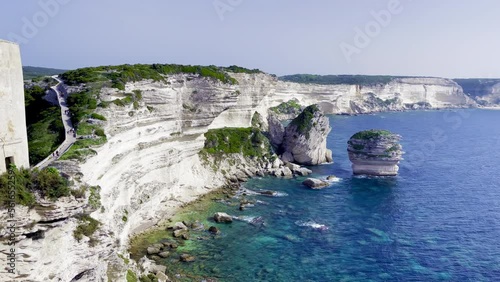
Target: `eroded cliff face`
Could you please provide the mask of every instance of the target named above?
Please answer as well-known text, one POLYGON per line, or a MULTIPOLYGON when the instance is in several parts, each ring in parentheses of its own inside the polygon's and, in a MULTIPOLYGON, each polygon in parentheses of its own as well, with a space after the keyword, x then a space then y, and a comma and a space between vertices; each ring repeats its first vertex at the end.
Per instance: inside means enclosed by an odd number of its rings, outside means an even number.
POLYGON ((306 108, 299 116, 292 120, 290 124, 286 128, 283 141, 283 150, 282 161, 296 163, 306 165, 316 165, 328 162, 332 162, 332 152, 326 146, 326 140, 331 128, 329 124, 329 120, 319 109, 316 105, 311 105, 306 108))
MULTIPOLYGON (((317 104, 327 114, 349 114, 418 108, 469 107, 476 104, 462 93, 460 87, 451 81, 444 79, 404 79, 384 85, 365 87, 353 85, 312 85, 284 82, 266 74, 231 74, 239 81, 238 85, 230 85, 191 75, 174 75, 168 77, 168 83, 145 81, 126 84, 126 92, 141 90, 143 99, 136 105, 119 106, 111 104, 106 108, 99 108, 98 113, 106 117, 107 121, 102 122, 109 141, 95 150, 97 154, 80 163, 82 182, 100 186, 102 208, 95 211, 90 215, 102 222, 101 243, 94 247, 73 241, 66 244, 64 257, 56 250, 41 251, 42 246, 62 240, 60 236, 70 237, 76 225, 73 218, 63 220, 36 243, 43 257, 38 256, 22 274, 35 273, 26 280, 33 281, 70 281, 104 281, 103 272, 122 281, 124 274, 123 270, 131 266, 120 265, 117 253, 126 254, 127 245, 131 236, 148 228, 167 218, 180 206, 226 183, 228 176, 207 167, 198 153, 204 146, 204 134, 210 128, 235 127, 250 127, 252 117, 257 110, 266 121, 269 108, 295 98, 303 105, 317 104), (55 273, 55 264, 44 264, 50 260, 57 262, 62 259, 73 264, 66 264, 55 273), (43 278, 35 274, 50 273, 43 278)), ((122 91, 106 88, 101 91, 101 100, 108 101, 124 97, 122 91)), ((28 240, 22 240, 21 244, 36 244, 28 240)), ((68 92, 77 91, 78 87, 71 87, 68 92)), ((222 162, 221 166, 234 166, 222 162)))

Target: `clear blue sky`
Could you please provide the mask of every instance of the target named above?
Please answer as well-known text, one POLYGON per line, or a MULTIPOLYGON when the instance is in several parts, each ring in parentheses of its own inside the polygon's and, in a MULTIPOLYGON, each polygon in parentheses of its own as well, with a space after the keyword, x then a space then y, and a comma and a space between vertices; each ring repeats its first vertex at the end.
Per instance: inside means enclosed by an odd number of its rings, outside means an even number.
POLYGON ((24 65, 42 66, 69 69, 87 66, 133 63, 168 63, 214 65, 239 65, 280 75, 300 73, 333 74, 378 74, 453 77, 500 77, 500 16, 500 1, 494 0, 401 0, 396 12, 388 10, 389 2, 398 0, 215 0, 119 0, 50 0, 12 1, 2 0, 0 15, 0 39, 20 38, 24 65), (356 28, 363 30, 371 24, 372 30, 368 44, 355 45, 356 28), (391 21, 375 23, 372 13, 383 10, 390 11, 391 21), (340 46, 351 46, 357 49, 348 62, 340 46), (43 10, 41 3, 56 3, 68 2, 43 10), (231 9, 217 11, 214 2, 223 10, 225 3, 231 9), (26 26, 31 24, 36 28, 36 32, 26 26))

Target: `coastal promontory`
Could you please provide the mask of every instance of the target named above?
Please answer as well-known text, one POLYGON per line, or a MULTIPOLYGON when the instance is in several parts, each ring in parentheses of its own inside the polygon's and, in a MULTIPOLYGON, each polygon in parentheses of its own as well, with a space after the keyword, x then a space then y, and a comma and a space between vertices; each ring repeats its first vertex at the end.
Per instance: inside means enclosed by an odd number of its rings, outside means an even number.
POLYGON ((400 144, 399 143, 401 136, 386 130, 373 130, 362 131, 353 135, 348 142, 348 152, 349 158, 352 163, 352 167, 354 175, 387 176, 392 176, 397 175, 399 169, 398 165, 402 157, 403 152, 400 144))

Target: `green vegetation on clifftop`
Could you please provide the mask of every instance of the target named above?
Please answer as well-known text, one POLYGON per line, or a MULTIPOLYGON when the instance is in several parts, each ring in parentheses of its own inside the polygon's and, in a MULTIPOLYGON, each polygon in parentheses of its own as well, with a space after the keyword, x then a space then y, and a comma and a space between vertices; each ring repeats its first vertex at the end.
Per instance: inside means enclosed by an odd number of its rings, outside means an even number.
POLYGON ((206 138, 205 147, 202 151, 211 154, 227 154, 240 153, 246 157, 260 157, 271 152, 271 147, 269 141, 258 128, 223 128, 221 129, 213 129, 204 134, 206 138))
POLYGON ((403 78, 401 77, 392 76, 374 75, 323 75, 301 74, 297 74, 295 75, 289 75, 280 77, 280 80, 301 83, 316 84, 331 85, 340 84, 361 85, 365 86, 381 84, 386 84, 397 78, 403 78))
POLYGON ((389 131, 385 130, 379 130, 371 129, 373 130, 368 130, 359 132, 353 135, 350 139, 369 140, 367 139, 377 138, 385 136, 390 136, 393 134, 389 131))
MULTIPOLYGON (((84 68, 70 71, 63 73, 60 77, 69 85, 76 85, 84 83, 97 82, 105 82, 110 81, 113 88, 124 90, 126 82, 132 82, 150 79, 157 81, 164 81, 164 75, 169 75, 182 73, 191 74, 195 74, 221 81, 221 82, 231 84, 237 84, 236 80, 228 75, 224 68, 220 68, 215 66, 196 66, 168 64, 154 64, 150 65, 142 64, 134 65, 105 66, 84 68)), ((246 69, 240 68, 234 66, 231 70, 244 73, 246 69)))
POLYGON ((313 119, 316 112, 320 111, 317 105, 314 104, 309 106, 305 108, 301 114, 294 119, 292 120, 291 125, 295 125, 297 127, 297 131, 302 134, 306 134, 306 138, 309 138, 309 132, 313 126, 312 119, 313 119))
POLYGON ((271 111, 277 114, 293 114, 298 115, 302 109, 302 106, 299 104, 297 99, 293 99, 286 102, 284 102, 279 105, 275 107, 270 108, 271 111))
POLYGON ((48 76, 57 75, 66 72, 66 70, 47 68, 39 67, 27 66, 23 66, 23 74, 24 80, 28 80, 39 77, 44 76, 48 76))

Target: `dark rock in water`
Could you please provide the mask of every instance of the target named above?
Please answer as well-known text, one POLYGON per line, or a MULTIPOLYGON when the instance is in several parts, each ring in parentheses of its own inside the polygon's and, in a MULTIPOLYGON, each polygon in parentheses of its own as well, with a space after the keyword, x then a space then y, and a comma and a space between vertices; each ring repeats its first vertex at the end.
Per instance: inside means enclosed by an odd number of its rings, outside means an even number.
POLYGON ((260 216, 258 217, 253 218, 250 222, 250 224, 257 226, 260 226, 265 224, 264 219, 264 218, 260 216))
POLYGON ((277 194, 277 192, 268 190, 263 190, 265 191, 259 191, 258 193, 262 195, 271 196, 276 196, 277 194))
POLYGON ((335 176, 335 175, 331 175, 327 177, 327 181, 335 181, 339 179, 335 176))
POLYGON ((348 150, 349 158, 352 163, 353 173, 357 175, 386 176, 392 176, 397 175, 399 169, 398 165, 403 153, 401 145, 399 143, 401 136, 390 132, 386 130, 368 130, 359 132, 353 135, 348 142, 348 150))
POLYGON ((313 178, 309 178, 301 183, 308 187, 312 189, 321 189, 326 187, 330 185, 328 182, 321 180, 313 178))
POLYGON ((217 227, 213 226, 211 226, 208 230, 209 232, 216 235, 220 233, 220 231, 217 227))
POLYGON ((188 254, 183 254, 180 256, 180 260, 183 262, 191 262, 195 261, 196 258, 195 257, 188 254))
POLYGON ((196 221, 191 224, 191 229, 195 231, 201 231, 205 229, 205 227, 201 222, 197 221, 196 221))
POLYGON ((233 220, 231 216, 225 213, 219 212, 217 212, 214 216, 214 220, 219 223, 231 223, 233 220))

